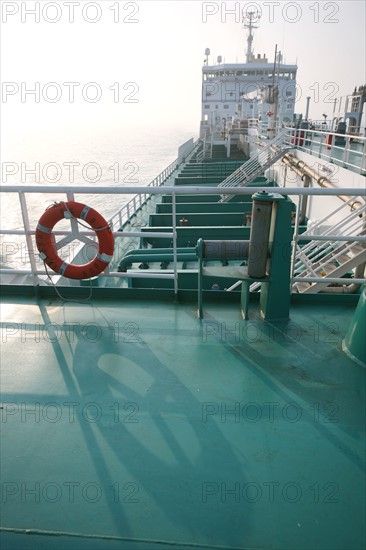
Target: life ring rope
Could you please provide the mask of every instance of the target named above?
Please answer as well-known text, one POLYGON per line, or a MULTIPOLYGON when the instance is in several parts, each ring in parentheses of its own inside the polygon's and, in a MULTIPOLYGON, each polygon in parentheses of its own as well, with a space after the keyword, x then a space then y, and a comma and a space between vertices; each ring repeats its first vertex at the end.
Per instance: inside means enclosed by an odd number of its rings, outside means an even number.
MULTIPOLYGON (((79 225, 80 225, 85 228, 90 229, 90 227, 80 222, 78 218, 72 214, 72 213, 69 209, 67 203, 63 202, 54 204, 61 204, 65 206, 66 210, 70 215, 70 219, 75 219, 79 225)), ((85 207, 81 213, 80 218, 84 220, 86 219, 86 217, 90 210, 90 207, 86 206, 85 207)), ((109 224, 106 224, 106 226, 101 228, 94 228, 94 232, 103 231, 109 228, 109 224)))
POLYGON ((44 261, 45 270, 48 278, 56 293, 60 299, 66 302, 70 302, 77 303, 83 302, 81 303, 87 302, 92 298, 93 292, 92 280, 90 279, 89 278, 90 283, 89 294, 86 298, 81 299, 80 297, 76 300, 68 298, 62 296, 52 278, 48 270, 47 264, 44 261))
POLYGON ((57 273, 68 278, 75 279, 87 279, 98 275, 107 268, 113 257, 114 249, 114 240, 112 231, 110 226, 102 216, 97 211, 90 207, 81 203, 73 202, 60 202, 49 206, 41 217, 36 229, 36 243, 40 256, 44 263, 57 273), (58 256, 57 251, 63 246, 58 246, 52 233, 52 231, 57 222, 63 219, 73 219, 82 226, 88 229, 92 228, 95 232, 98 240, 98 253, 89 263, 81 265, 69 264, 63 260, 58 256), (80 219, 87 222, 88 225, 83 224, 80 219))

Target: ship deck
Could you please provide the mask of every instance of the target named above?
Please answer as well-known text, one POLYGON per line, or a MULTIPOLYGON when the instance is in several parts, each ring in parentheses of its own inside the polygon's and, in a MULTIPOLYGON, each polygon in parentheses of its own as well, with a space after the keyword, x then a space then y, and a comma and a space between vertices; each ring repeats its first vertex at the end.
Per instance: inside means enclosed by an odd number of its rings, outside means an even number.
POLYGON ((2 498, 1 549, 175 549, 202 548, 300 550, 355 550, 364 548, 365 484, 363 468, 365 392, 365 371, 342 352, 341 345, 354 311, 354 303, 291 304, 291 324, 281 327, 262 322, 253 304, 250 321, 241 320, 237 304, 207 303, 204 321, 197 320, 195 302, 176 304, 169 300, 92 299, 85 303, 65 302, 55 298, 12 297, 4 296, 1 314, 3 337, 1 368, 3 444, 1 450, 2 498))

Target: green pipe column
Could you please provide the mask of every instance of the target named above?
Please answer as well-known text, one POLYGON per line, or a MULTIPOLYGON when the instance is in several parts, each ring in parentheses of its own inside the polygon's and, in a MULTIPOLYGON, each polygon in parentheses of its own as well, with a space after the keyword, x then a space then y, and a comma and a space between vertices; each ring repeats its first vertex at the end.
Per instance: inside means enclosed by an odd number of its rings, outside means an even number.
POLYGON ((366 287, 365 285, 362 291, 349 329, 342 343, 342 348, 345 353, 363 367, 366 367, 366 287))

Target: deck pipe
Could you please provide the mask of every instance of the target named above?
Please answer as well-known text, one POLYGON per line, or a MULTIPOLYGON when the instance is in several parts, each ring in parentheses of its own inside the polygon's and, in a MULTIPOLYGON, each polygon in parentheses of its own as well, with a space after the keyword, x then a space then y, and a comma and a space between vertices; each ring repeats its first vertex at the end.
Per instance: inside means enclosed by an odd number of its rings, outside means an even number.
MULTIPOLYGON (((124 257, 119 264, 118 268, 118 272, 126 272, 128 267, 133 263, 140 262, 144 264, 151 262, 163 262, 167 264, 174 261, 174 253, 172 249, 166 249, 169 250, 165 253, 145 253, 145 251, 141 251, 129 254, 124 257)), ((185 252, 177 253, 177 261, 182 262, 197 261, 197 258, 193 248, 193 252, 185 252)))
MULTIPOLYGON (((319 291, 319 293, 324 293, 345 294, 349 294, 356 293, 359 289, 361 285, 360 283, 352 283, 348 285, 344 285, 341 287, 328 287, 324 289, 319 291)), ((364 262, 356 267, 354 277, 356 279, 360 279, 365 277, 365 271, 366 263, 364 262)))
POLYGON ((244 260, 248 259, 250 241, 224 240, 203 240, 203 258, 206 260, 244 260))
MULTIPOLYGON (((282 159, 282 161, 287 165, 296 173, 301 176, 307 175, 319 185, 319 187, 336 189, 337 188, 329 179, 324 176, 320 176, 316 171, 308 166, 301 160, 297 160, 295 156, 291 153, 286 153, 282 159)), ((350 204, 351 212, 363 206, 363 205, 359 200, 355 200, 354 202, 350 204)), ((339 195, 338 196, 343 202, 347 202, 349 200, 349 196, 339 195)))
MULTIPOLYGON (((136 254, 144 255, 157 254, 162 254, 173 253, 173 249, 171 247, 169 248, 143 248, 131 250, 127 252, 126 253, 123 259, 129 256, 136 254)), ((178 247, 177 249, 177 253, 194 253, 195 251, 195 247, 178 247)))

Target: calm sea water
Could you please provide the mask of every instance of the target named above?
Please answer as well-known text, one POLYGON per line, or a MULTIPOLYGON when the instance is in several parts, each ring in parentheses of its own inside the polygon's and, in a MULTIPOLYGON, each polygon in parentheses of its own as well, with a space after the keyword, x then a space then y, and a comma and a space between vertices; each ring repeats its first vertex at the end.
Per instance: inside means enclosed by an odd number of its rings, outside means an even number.
MULTIPOLYGON (((179 145, 194 136, 195 132, 171 128, 163 131, 158 128, 134 129, 113 128, 113 130, 80 132, 73 135, 59 133, 55 135, 52 131, 35 131, 9 140, 3 150, 2 161, 3 175, 2 182, 12 185, 26 184, 39 186, 44 190, 42 194, 26 195, 31 227, 35 228, 37 221, 45 209, 56 200, 65 200, 65 195, 47 194, 47 186, 54 185, 60 186, 69 185, 91 186, 95 185, 122 186, 145 186, 176 158, 179 145)), ((29 266, 24 237, 1 235, 0 261, 10 267, 24 268, 29 266)), ((18 195, 2 193, 0 207, 2 229, 22 229, 23 225, 18 195)), ((106 219, 111 216, 132 196, 128 195, 91 196, 86 194, 77 196, 77 200, 95 207, 106 219)), ((57 229, 61 229, 61 221, 57 229)))

